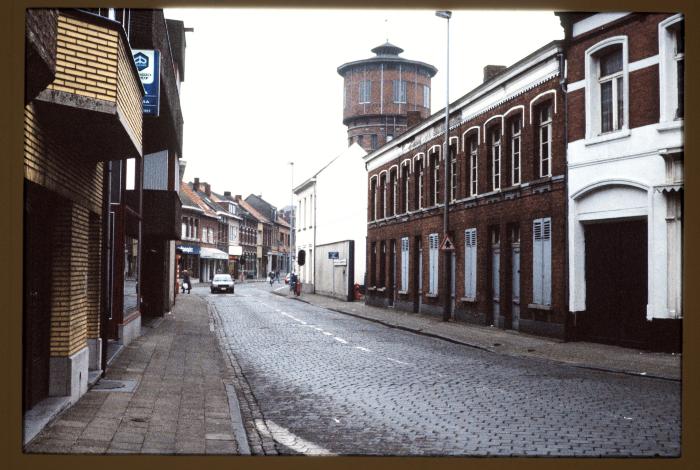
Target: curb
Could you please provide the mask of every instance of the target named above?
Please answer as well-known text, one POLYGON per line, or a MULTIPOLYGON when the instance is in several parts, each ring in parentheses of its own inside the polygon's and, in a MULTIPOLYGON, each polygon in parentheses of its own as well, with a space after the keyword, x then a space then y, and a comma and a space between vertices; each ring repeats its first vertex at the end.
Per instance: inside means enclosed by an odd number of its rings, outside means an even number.
MULTIPOLYGON (((578 368, 603 372, 620 374, 652 379, 669 381, 681 383, 682 379, 629 371, 619 369, 588 365, 579 363, 573 363, 550 358, 544 358, 518 354, 508 354, 490 349, 474 344, 468 343, 448 337, 400 325, 389 323, 378 319, 372 318, 330 307, 322 307, 311 302, 300 298, 292 297, 291 299, 336 312, 369 321, 381 324, 385 326, 410 332, 416 334, 431 337, 453 343, 496 354, 507 355, 513 357, 541 360, 578 368)), ((289 298, 284 294, 273 292, 276 295, 289 298)))
MULTIPOLYGON (((229 412, 233 434, 236 439, 239 455, 250 456, 252 454, 248 440, 247 432, 245 428, 239 401, 237 397, 235 385, 226 381, 224 383, 229 404, 229 412)), ((216 331, 211 331, 216 337, 219 351, 230 364, 231 361, 230 352, 224 348, 221 335, 223 331, 219 312, 211 303, 205 300, 210 323, 210 330, 214 324, 216 331)), ((228 367, 232 367, 231 363, 228 367)))

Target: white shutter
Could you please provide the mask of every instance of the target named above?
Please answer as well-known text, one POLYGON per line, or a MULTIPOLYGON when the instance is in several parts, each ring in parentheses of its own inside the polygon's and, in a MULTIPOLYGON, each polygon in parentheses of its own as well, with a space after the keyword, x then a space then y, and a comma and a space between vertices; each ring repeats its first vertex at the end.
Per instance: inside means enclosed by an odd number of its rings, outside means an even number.
POLYGON ((438 249, 439 247, 438 234, 429 234, 429 259, 430 263, 429 272, 429 294, 436 294, 438 289, 438 249))
POLYGON ((542 304, 547 305, 551 305, 551 218, 543 218, 542 241, 542 258, 543 262, 542 266, 543 276, 542 282, 543 286, 542 304))
POLYGON ((470 269, 470 289, 471 297, 475 299, 476 295, 477 257, 477 237, 476 228, 473 228, 471 235, 471 253, 470 260, 471 264, 470 269))
POLYGON ((409 259, 409 241, 408 237, 403 237, 401 243, 401 270, 402 274, 401 281, 401 290, 405 292, 408 290, 408 273, 409 265, 408 267, 409 259))
POLYGON ((465 230, 465 296, 471 298, 475 298, 476 294, 476 228, 474 228, 465 230))
POLYGON ((533 221, 533 272, 532 283, 533 281, 533 304, 542 304, 543 300, 542 295, 542 280, 543 254, 542 231, 542 219, 537 219, 533 221))

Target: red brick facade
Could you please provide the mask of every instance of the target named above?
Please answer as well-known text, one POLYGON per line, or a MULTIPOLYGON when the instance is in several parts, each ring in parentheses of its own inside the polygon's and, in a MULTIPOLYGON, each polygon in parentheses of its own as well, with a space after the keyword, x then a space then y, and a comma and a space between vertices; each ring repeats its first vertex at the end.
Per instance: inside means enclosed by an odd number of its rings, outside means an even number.
MULTIPOLYGON (((450 235, 455 246, 455 319, 509 328, 513 327, 512 308, 513 303, 512 266, 513 230, 520 230, 520 312, 518 329, 563 338, 566 318, 566 175, 564 102, 557 75, 539 84, 478 113, 450 130, 450 144, 456 151, 456 178, 455 201, 451 203, 449 217, 450 235), (551 305, 533 305, 533 220, 551 217, 551 305), (544 105, 551 106, 551 174, 540 178, 538 108, 544 105), (476 297, 467 299, 465 293, 465 229, 476 228, 476 297), (510 123, 517 116, 522 124, 520 143, 521 184, 512 184, 510 123), (483 138, 503 125, 505 129, 501 138, 501 167, 500 190, 493 191, 491 145, 483 138), (498 233, 500 254, 498 283, 500 316, 494 316, 493 251, 491 240, 494 232, 498 233), (477 196, 470 196, 470 140, 478 137, 477 196)), ((422 246, 423 263, 421 311, 439 314, 443 310, 444 284, 442 272, 445 264, 444 251, 439 254, 438 296, 427 295, 429 280, 429 234, 436 233, 443 240, 443 207, 435 205, 433 194, 433 168, 444 142, 444 134, 440 133, 389 162, 369 171, 367 261, 368 303, 383 305, 395 303, 399 308, 418 311, 418 245, 422 246), (408 290, 401 293, 401 237, 409 237, 408 290), (417 204, 417 174, 420 160, 425 163, 422 209, 417 204), (403 209, 406 171, 408 174, 408 215, 403 209), (397 183, 397 215, 393 214, 394 203, 392 193, 394 178, 397 183), (384 184, 387 188, 387 215, 383 214, 384 184), (396 279, 393 279, 393 250, 396 246, 396 279), (373 215, 374 196, 377 204, 376 221, 373 215), (410 170, 404 168, 405 160, 410 160, 410 170)), ((444 187, 444 163, 439 159, 438 203, 442 203, 444 187)))

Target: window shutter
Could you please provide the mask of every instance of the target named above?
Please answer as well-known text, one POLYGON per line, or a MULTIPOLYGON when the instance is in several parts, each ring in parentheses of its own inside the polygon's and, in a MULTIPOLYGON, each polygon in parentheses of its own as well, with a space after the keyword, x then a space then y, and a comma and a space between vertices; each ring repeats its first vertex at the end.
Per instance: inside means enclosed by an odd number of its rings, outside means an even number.
POLYGON ((475 298, 476 290, 476 228, 465 230, 465 297, 475 298))
POLYGON ((409 257, 409 240, 407 236, 402 239, 402 256, 401 260, 402 266, 401 291, 408 291, 408 273, 409 265, 408 267, 409 257))
POLYGON ((537 219, 533 221, 533 287, 533 303, 538 304, 542 304, 543 300, 542 295, 542 273, 543 261, 542 224, 542 219, 537 219))
POLYGON ((542 267, 543 273, 543 286, 542 303, 545 305, 551 305, 551 218, 543 218, 542 239, 542 255, 543 263, 542 267))
POLYGON ((470 270, 471 268, 471 273, 470 280, 471 284, 470 288, 471 292, 471 297, 476 298, 476 282, 477 270, 476 272, 477 264, 477 237, 476 228, 473 228, 471 236, 471 255, 470 259, 471 263, 470 270))

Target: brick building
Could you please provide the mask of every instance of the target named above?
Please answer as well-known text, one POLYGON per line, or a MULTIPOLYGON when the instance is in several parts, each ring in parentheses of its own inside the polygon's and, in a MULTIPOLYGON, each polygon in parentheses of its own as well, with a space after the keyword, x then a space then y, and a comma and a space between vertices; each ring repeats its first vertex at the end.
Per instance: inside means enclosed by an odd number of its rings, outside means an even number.
POLYGON ((180 84, 185 78, 185 28, 181 21, 166 19, 162 10, 136 9, 130 11, 127 25, 129 29, 130 43, 134 49, 160 51, 159 81, 160 85, 160 105, 157 115, 145 115, 143 127, 143 172, 142 213, 143 262, 140 282, 142 299, 141 312, 145 319, 160 317, 169 311, 175 300, 176 290, 176 256, 175 241, 180 239, 181 203, 178 195, 180 178, 179 171, 182 154, 183 118, 180 106, 180 84))
POLYGON ((655 13, 559 13, 567 44, 568 182, 569 305, 577 338, 658 349, 679 350, 682 313, 683 120, 684 20, 681 14, 655 13))
POLYGON ((348 146, 355 142, 368 152, 378 148, 399 135, 420 120, 430 116, 431 79, 438 71, 430 64, 398 57, 404 50, 388 42, 374 48, 375 57, 346 63, 338 67, 337 72, 344 78, 343 99, 343 122, 348 128, 348 146))
MULTIPOLYGON (((96 376, 106 367, 106 347, 111 279, 113 275, 107 237, 110 232, 109 203, 112 194, 123 197, 128 187, 138 191, 138 172, 142 156, 142 119, 141 102, 143 91, 133 59, 128 36, 119 22, 80 10, 27 10, 27 63, 24 126, 25 143, 24 162, 25 196, 24 217, 25 223, 23 341, 23 410, 27 419, 42 401, 50 408, 73 403, 86 391, 89 377, 96 376), (114 173, 123 174, 122 185, 110 188, 109 181, 114 173)), ((125 216, 114 222, 114 231, 138 241, 138 225, 133 223, 134 218, 125 216)), ((122 264, 130 261, 123 247, 117 247, 122 264)))
MULTIPOLYGON (((233 200, 248 214, 254 219, 255 229, 255 245, 254 270, 255 278, 260 279, 265 279, 269 271, 268 264, 268 255, 272 242, 272 235, 273 225, 270 219, 265 216, 240 195, 235 195, 233 200)), ((250 261, 246 255, 246 262, 250 261)))
POLYGON ((440 248, 443 241, 443 209, 445 116, 443 109, 366 156, 368 184, 367 275, 366 303, 442 315, 447 288, 450 294, 449 313, 454 319, 564 338, 566 331, 566 209, 565 108, 560 84, 564 52, 560 43, 555 40, 509 67, 486 67, 484 83, 450 105, 449 137, 451 174, 449 206, 449 235, 454 246, 449 267, 440 248))
POLYGON ((289 268, 290 226, 282 217, 276 206, 271 204, 258 195, 251 194, 245 200, 248 204, 270 221, 270 242, 269 249, 266 253, 267 259, 266 272, 277 272, 284 273, 289 272, 289 268))

